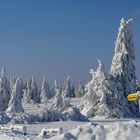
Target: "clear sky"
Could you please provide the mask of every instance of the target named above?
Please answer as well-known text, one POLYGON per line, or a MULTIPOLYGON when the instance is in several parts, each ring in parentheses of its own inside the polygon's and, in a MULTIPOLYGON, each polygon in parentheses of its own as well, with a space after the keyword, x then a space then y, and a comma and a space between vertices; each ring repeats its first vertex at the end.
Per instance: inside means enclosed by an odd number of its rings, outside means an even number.
POLYGON ((101 59, 104 63, 107 70, 109 70, 114 50, 114 43, 116 39, 120 20, 122 17, 134 19, 134 31, 136 55, 136 65, 138 78, 140 78, 140 66, 139 62, 140 58, 140 0, 0 0, 0 67, 6 67, 8 75, 23 76, 23 77, 34 76, 40 80, 44 75, 50 82, 56 79, 61 82, 65 79, 67 75, 70 75, 72 80, 77 83, 82 82, 87 82, 90 78, 89 72, 90 68, 97 69, 97 58, 101 59))

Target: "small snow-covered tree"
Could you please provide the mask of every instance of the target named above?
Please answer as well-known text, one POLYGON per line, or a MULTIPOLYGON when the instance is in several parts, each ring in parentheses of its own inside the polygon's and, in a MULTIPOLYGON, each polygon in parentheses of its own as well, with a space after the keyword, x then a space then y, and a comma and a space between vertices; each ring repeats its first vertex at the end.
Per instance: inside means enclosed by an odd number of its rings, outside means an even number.
POLYGON ((35 103, 39 103, 40 101, 40 97, 37 87, 36 81, 34 77, 32 77, 31 84, 31 98, 35 103))
POLYGON ((71 86, 71 95, 70 93, 71 97, 75 97, 76 96, 75 93, 75 87, 74 82, 71 86))
POLYGON ((75 95, 76 93, 76 97, 83 97, 85 94, 85 89, 84 91, 85 87, 82 85, 78 85, 76 88, 75 95))
POLYGON ((63 92, 63 96, 70 97, 75 97, 74 88, 74 86, 72 87, 71 81, 69 76, 68 76, 64 84, 63 92))
POLYGON ((18 78, 14 77, 10 77, 10 94, 12 91, 12 89, 16 82, 16 79, 18 78))
POLYGON ((56 89, 60 87, 59 86, 56 80, 55 80, 51 91, 52 95, 52 97, 56 95, 56 89))
POLYGON ((23 87, 23 83, 21 79, 17 78, 15 85, 13 87, 10 101, 9 102, 8 107, 6 111, 6 113, 10 115, 11 116, 16 115, 14 114, 19 113, 24 112, 24 110, 22 106, 22 97, 23 87))
MULTIPOLYGON (((122 86, 123 93, 122 93, 125 98, 126 98, 128 94, 135 92, 137 87, 136 80, 135 67, 134 62, 135 58, 134 49, 134 45, 132 29, 132 19, 130 19, 127 21, 126 22, 122 17, 119 29, 119 31, 115 45, 115 53, 113 57, 110 73, 110 75, 116 79, 122 86)), ((134 116, 138 116, 139 112, 138 102, 131 102, 131 103, 127 101, 127 105, 128 109, 126 110, 130 110, 133 115, 134 116)), ((122 102, 122 106, 124 106, 123 100, 122 102)))
POLYGON ((56 94, 53 100, 52 107, 53 110, 57 110, 61 111, 63 107, 63 103, 62 94, 62 90, 59 88, 56 89, 56 94))
POLYGON ((64 111, 66 108, 70 107, 70 99, 62 95, 62 88, 61 87, 57 87, 56 90, 56 95, 54 97, 52 104, 52 109, 54 110, 58 110, 60 112, 64 111))
POLYGON ((41 97, 41 102, 48 102, 46 101, 52 97, 50 87, 46 80, 45 76, 43 79, 41 90, 40 99, 41 97))
POLYGON ((83 98, 80 107, 81 113, 87 116, 88 117, 108 117, 109 115, 109 108, 106 102, 107 91, 106 86, 106 75, 103 64, 102 64, 100 60, 98 61, 99 65, 96 71, 92 70, 90 70, 90 72, 92 75, 92 80, 87 84, 85 89, 86 91, 86 93, 83 98))
POLYGON ((10 98, 10 84, 6 76, 6 69, 4 68, 2 68, 0 79, 0 111, 5 111, 7 109, 10 98))
POLYGON ((26 86, 23 92, 23 101, 26 103, 30 103, 31 101, 31 96, 32 98, 31 93, 31 79, 28 79, 26 83, 26 86))

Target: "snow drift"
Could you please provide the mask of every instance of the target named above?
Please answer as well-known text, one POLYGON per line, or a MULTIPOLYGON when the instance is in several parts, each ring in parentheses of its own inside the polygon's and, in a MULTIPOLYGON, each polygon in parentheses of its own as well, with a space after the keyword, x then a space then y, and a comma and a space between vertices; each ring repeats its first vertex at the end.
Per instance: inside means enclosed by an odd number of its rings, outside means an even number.
POLYGON ((103 125, 94 123, 90 123, 85 125, 79 126, 77 128, 64 133, 65 134, 58 135, 51 138, 49 139, 52 140, 86 140, 116 140, 121 139, 125 140, 132 139, 139 140, 140 136, 139 130, 140 128, 140 124, 135 121, 129 121, 131 122, 124 123, 118 122, 120 123, 110 124, 105 124, 103 125))

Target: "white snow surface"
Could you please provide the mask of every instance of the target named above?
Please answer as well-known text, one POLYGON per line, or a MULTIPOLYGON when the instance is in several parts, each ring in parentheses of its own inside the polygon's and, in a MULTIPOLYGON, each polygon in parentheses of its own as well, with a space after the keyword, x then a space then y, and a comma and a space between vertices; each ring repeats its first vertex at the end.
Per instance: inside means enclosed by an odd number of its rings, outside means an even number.
MULTIPOLYGON (((27 134, 28 135, 24 136, 22 131, 18 130, 13 132, 9 129, 9 124, 1 125, 0 126, 0 140, 39 140, 43 139, 44 140, 48 139, 53 140, 120 140, 130 140, 134 139, 136 140, 140 140, 140 132, 139 134, 140 128, 140 120, 132 119, 98 119, 92 118, 91 117, 90 122, 70 121, 66 121, 46 122, 41 122, 30 124, 15 124, 13 125, 20 126, 26 126, 27 128, 27 134), (47 133, 45 137, 43 138, 39 137, 39 135, 42 129, 47 128, 56 129, 54 128, 59 128, 62 127, 64 131, 64 133, 60 135, 56 133, 47 133), (1 128, 3 128, 5 129, 1 129, 1 128)), ((35 104, 24 104, 23 106, 26 112, 31 113, 29 112, 33 112, 35 113, 40 107, 35 104)), ((80 102, 80 98, 72 98, 70 102, 74 105, 78 105, 80 102)), ((41 107, 44 104, 40 104, 41 107)))
MULTIPOLYGON (((82 122, 72 121, 68 121, 62 122, 64 121, 56 122, 39 123, 35 124, 25 124, 23 125, 27 127, 27 134, 25 137, 21 131, 16 131, 12 133, 10 130, 5 131, 0 129, 0 140, 42 140, 40 139, 47 140, 130 140, 134 139, 136 140, 140 140, 140 132, 139 134, 140 128, 140 120, 122 119, 97 119, 98 120, 93 120, 90 122, 82 122), (61 127, 64 129, 64 133, 60 135, 58 134, 53 133, 51 134, 47 134, 44 138, 40 138, 39 135, 42 129, 47 128, 58 128, 61 127)), ((8 125, 3 126, 6 127, 8 127, 8 125)))
POLYGON ((122 121, 117 122, 113 121, 108 123, 96 123, 94 122, 83 125, 80 125, 76 128, 72 130, 70 130, 60 135, 55 136, 49 139, 50 140, 130 140, 134 139, 136 140, 140 140, 140 132, 139 134, 140 127, 140 123, 136 121, 132 120, 134 121, 124 122, 120 122, 122 121))

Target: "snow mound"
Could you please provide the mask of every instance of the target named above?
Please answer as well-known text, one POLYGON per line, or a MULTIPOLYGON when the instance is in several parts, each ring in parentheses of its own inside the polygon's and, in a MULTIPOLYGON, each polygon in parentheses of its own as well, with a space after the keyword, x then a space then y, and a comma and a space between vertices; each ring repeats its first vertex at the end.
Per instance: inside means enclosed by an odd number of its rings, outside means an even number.
POLYGON ((66 115, 66 120, 80 121, 87 121, 88 120, 87 117, 86 117, 80 113, 79 109, 75 107, 70 107, 68 108, 62 112, 65 117, 66 115))
POLYGON ((132 121, 123 123, 119 122, 112 124, 105 124, 103 125, 94 123, 90 123, 85 125, 79 126, 77 128, 64 133, 65 134, 58 135, 51 138, 49 139, 52 140, 85 140, 83 139, 90 140, 117 140, 119 139, 128 140, 132 139, 139 140, 140 136, 139 129, 140 131, 140 123, 135 121, 132 121))
POLYGON ((76 121, 88 121, 87 117, 83 116, 80 112, 78 108, 74 107, 70 107, 66 109, 62 112, 57 111, 59 110, 48 110, 44 108, 41 109, 35 113, 16 113, 14 117, 12 119, 11 117, 11 122, 9 123, 16 124, 27 124, 39 122, 44 122, 61 121, 65 121, 69 120, 76 121))
POLYGON ((44 122, 57 121, 61 120, 61 118, 60 120, 61 116, 60 114, 56 112, 52 112, 48 110, 42 111, 41 110, 36 113, 28 114, 29 113, 16 114, 16 116, 12 118, 10 123, 15 124, 30 124, 38 122, 44 122))

